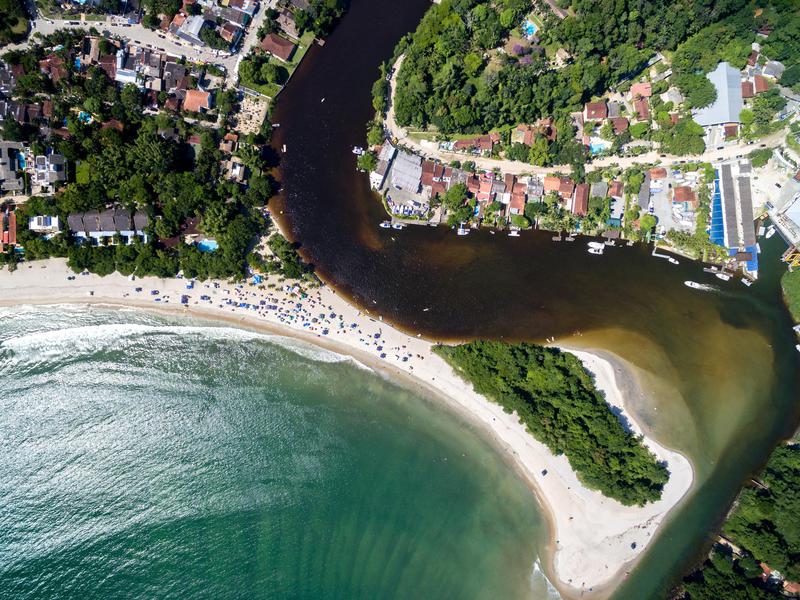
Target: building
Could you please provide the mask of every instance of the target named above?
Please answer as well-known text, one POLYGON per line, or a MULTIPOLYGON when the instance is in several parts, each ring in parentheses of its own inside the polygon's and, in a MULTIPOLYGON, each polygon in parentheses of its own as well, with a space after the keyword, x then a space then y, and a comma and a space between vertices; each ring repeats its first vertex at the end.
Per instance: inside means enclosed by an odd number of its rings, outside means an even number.
POLYGON ((212 96, 210 92, 198 90, 187 90, 183 105, 184 110, 190 112, 204 112, 210 109, 212 104, 212 96))
POLYGON ((588 184, 584 183, 581 183, 575 186, 574 196, 572 201, 571 212, 577 216, 585 216, 588 212, 589 191, 590 189, 588 184))
POLYGON ((609 196, 615 199, 619 200, 623 199, 624 187, 623 182, 615 180, 610 183, 608 192, 609 196))
POLYGON ((696 207, 697 201, 695 193, 690 186, 677 186, 673 188, 673 194, 672 203, 682 203, 696 207))
POLYGON ((714 193, 712 197, 710 238, 712 242, 728 249, 730 256, 741 264, 750 275, 757 276, 758 268, 758 249, 756 243, 749 162, 730 161, 716 165, 717 178, 714 183, 714 193))
POLYGON ((288 36, 297 40, 299 40, 300 34, 293 16, 291 12, 285 9, 278 14, 276 21, 279 26, 280 26, 282 31, 288 36))
POLYGON ((600 120, 608 117, 608 111, 606 102, 603 101, 599 102, 590 102, 585 104, 583 115, 584 121, 593 120, 600 120))
POLYGON ((422 172, 422 159, 418 156, 402 151, 398 151, 395 158, 391 173, 391 178, 392 186, 399 190, 403 190, 413 194, 419 193, 421 184, 422 172))
POLYGON ((62 154, 52 154, 35 156, 32 167, 32 183, 43 188, 48 188, 56 183, 66 181, 66 159, 62 154))
POLYGON ((6 210, 5 213, 0 213, 0 252, 7 250, 12 250, 16 247, 17 243, 16 235, 17 231, 16 216, 15 212, 6 210))
POLYGON ((726 62, 721 62, 713 72, 706 74, 709 80, 715 88, 717 93, 715 101, 708 106, 692 111, 694 120, 703 127, 741 122, 739 117, 743 106, 742 95, 741 76, 739 71, 726 62))
POLYGON ((634 110, 636 111, 638 119, 641 121, 650 121, 650 112, 649 101, 646 99, 639 99, 634 102, 634 110))
POLYGON ((80 241, 89 241, 95 245, 106 245, 115 244, 118 236, 122 244, 131 245, 138 237, 144 244, 149 239, 145 231, 150 221, 145 212, 137 211, 134 215, 120 207, 99 212, 95 210, 82 213, 73 213, 68 215, 67 222, 70 233, 80 241))
POLYGON ((642 82, 640 83, 635 83, 631 86, 630 91, 631 97, 635 99, 640 98, 650 98, 652 95, 652 87, 650 82, 642 82))
POLYGON ((387 174, 397 153, 396 149, 388 140, 384 142, 378 155, 378 161, 376 167, 370 174, 370 184, 373 189, 380 190, 383 186, 385 182, 387 174))
POLYGON ((60 230, 60 225, 58 216, 36 216, 29 218, 28 229, 33 232, 46 235, 52 235, 58 233, 60 230))
POLYGON ((743 99, 749 99, 754 97, 754 86, 753 82, 747 81, 742 81, 741 86, 741 93, 743 99))
POLYGON ((619 135, 625 131, 629 128, 629 122, 627 118, 623 117, 615 117, 610 119, 613 129, 615 135, 619 135))
POLYGON ((22 168, 24 161, 23 153, 25 148, 22 143, 16 142, 0 141, 0 191, 4 193, 14 193, 23 191, 24 187, 24 182, 22 178, 18 173, 22 168))
POLYGON ((768 91, 770 87, 769 81, 763 76, 758 74, 754 76, 754 88, 756 94, 762 93, 768 91))
POLYGON ((200 37, 200 34, 205 24, 205 20, 204 16, 198 15, 194 15, 184 19, 177 28, 175 35, 183 40, 195 45, 201 46, 205 46, 205 44, 200 37))
POLYGON ((294 53, 296 48, 295 44, 288 40, 279 36, 274 33, 269 33, 262 41, 260 45, 261 49, 266 52, 285 62, 289 61, 294 53))

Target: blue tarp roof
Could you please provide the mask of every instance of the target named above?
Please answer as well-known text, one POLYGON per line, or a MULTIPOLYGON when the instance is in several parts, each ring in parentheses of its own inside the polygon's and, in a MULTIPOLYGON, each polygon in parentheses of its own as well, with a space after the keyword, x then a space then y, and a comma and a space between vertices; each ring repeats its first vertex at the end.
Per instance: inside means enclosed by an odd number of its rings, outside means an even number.
POLYGON ((712 197, 711 210, 711 219, 709 235, 710 241, 717 245, 724 246, 724 228, 722 206, 719 181, 717 172, 714 182, 714 192, 712 197))

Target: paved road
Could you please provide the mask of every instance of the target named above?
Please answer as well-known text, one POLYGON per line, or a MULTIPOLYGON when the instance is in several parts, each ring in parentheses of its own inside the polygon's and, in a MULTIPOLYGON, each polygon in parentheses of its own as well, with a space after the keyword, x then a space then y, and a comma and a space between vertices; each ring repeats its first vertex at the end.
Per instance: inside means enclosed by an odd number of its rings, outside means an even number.
POLYGON ((107 17, 105 21, 89 21, 50 19, 40 16, 31 21, 31 36, 25 42, 8 46, 3 50, 23 49, 28 47, 34 33, 49 35, 60 29, 81 27, 86 28, 95 27, 98 31, 130 41, 134 43, 178 57, 183 56, 189 61, 210 63, 223 67, 227 72, 226 78, 232 85, 236 85, 238 62, 259 42, 257 32, 262 25, 268 8, 275 8, 278 0, 265 0, 250 25, 238 52, 234 54, 205 47, 200 48, 160 31, 153 31, 139 24, 126 24, 118 17, 107 17))
MULTIPOLYGON (((401 55, 396 62, 390 82, 390 100, 385 122, 390 135, 400 144, 425 157, 446 162, 459 161, 463 162, 468 160, 474 162, 477 168, 483 170, 492 170, 498 167, 501 172, 519 175, 524 174, 546 175, 569 170, 569 166, 562 165, 557 167, 539 167, 522 162, 503 159, 495 159, 441 150, 437 142, 426 140, 420 142, 408 136, 408 132, 396 122, 394 110, 394 99, 398 74, 405 55, 401 55)), ((720 150, 712 149, 699 156, 685 156, 665 155, 655 151, 631 157, 607 157, 594 160, 587 166, 587 170, 595 170, 611 166, 626 168, 639 164, 656 163, 670 164, 688 160, 710 162, 732 159, 740 155, 746 155, 753 150, 762 146, 773 148, 780 146, 785 140, 785 131, 781 130, 761 139, 754 145, 738 144, 726 147, 720 150)))

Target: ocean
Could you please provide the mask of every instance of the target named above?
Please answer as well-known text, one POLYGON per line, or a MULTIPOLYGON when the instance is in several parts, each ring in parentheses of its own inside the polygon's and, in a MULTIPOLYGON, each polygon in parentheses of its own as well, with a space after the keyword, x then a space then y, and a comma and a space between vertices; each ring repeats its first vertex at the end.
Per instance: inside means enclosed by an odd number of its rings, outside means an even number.
POLYGON ((446 408, 382 378, 350 359, 284 338, 141 312, 65 306, 0 309, 0 594, 4 598, 217 598, 558 598, 542 573, 538 556, 548 531, 531 493, 508 463, 483 435, 446 408))

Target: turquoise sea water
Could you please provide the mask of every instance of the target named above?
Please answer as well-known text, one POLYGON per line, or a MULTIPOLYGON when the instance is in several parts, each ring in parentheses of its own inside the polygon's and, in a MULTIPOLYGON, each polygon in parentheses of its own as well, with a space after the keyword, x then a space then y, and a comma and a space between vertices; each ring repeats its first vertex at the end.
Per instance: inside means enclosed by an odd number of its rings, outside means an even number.
POLYGON ((0 563, 0 597, 9 598, 556 598, 539 569, 536 555, 547 534, 531 494, 495 449, 460 418, 336 355, 265 336, 138 313, 63 307, 0 309, 0 563))

